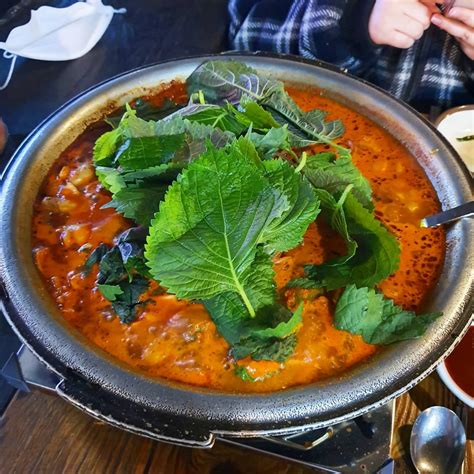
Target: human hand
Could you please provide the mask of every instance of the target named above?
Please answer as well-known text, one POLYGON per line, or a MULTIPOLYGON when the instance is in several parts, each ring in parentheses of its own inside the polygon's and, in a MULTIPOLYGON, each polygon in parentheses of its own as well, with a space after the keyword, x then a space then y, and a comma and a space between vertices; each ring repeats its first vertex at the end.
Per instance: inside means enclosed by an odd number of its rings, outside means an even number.
POLYGON ((457 39, 463 52, 472 60, 474 60, 474 8, 456 7, 452 7, 449 11, 446 17, 440 14, 434 14, 431 19, 431 22, 457 39))
POLYGON ((422 37, 426 29, 430 26, 432 15, 440 10, 436 7, 436 3, 443 3, 443 1, 437 0, 376 0, 374 7, 369 20, 369 33, 370 37, 374 43, 382 45, 388 45, 400 48, 408 48, 412 46, 414 42, 422 37))
POLYGON ((0 117, 0 154, 2 153, 5 147, 7 141, 8 135, 8 131, 6 126, 0 117))

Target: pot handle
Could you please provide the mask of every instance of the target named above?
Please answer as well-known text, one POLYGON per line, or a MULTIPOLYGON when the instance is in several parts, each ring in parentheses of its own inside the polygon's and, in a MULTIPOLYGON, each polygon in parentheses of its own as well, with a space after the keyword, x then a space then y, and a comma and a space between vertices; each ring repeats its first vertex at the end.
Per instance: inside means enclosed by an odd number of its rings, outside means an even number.
MULTIPOLYGON (((261 436, 265 441, 288 448, 293 449, 299 451, 308 451, 323 443, 329 439, 334 435, 334 430, 332 427, 328 427, 324 433, 311 440, 306 440, 302 442, 297 442, 296 438, 306 433, 298 433, 291 435, 278 437, 274 436, 261 436)), ((309 432, 314 433, 314 429, 310 429, 309 432)))

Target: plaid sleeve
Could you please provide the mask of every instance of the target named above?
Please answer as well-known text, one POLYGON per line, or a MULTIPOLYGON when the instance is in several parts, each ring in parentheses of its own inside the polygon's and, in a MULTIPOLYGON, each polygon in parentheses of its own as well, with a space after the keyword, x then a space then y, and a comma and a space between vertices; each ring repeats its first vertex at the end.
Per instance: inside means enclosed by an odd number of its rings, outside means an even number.
POLYGON ((231 18, 230 35, 231 44, 235 49, 255 51, 260 50, 301 55, 308 58, 330 62, 355 74, 361 74, 375 63, 378 49, 371 41, 368 34, 368 20, 375 0, 230 0, 229 9, 231 18))
POLYGON ((466 55, 463 53, 462 62, 464 70, 465 76, 465 87, 469 92, 471 96, 471 102, 474 102, 474 60, 472 60, 466 55))
POLYGON ((443 108, 447 108, 454 105, 461 105, 474 103, 474 61, 469 59, 462 51, 457 40, 453 37, 438 29, 432 28, 431 34, 426 38, 430 40, 430 50, 426 61, 421 61, 424 65, 423 72, 412 97, 407 97, 409 101, 420 108, 426 108, 429 102, 434 102, 443 108), (439 45, 435 50, 434 45, 439 45))

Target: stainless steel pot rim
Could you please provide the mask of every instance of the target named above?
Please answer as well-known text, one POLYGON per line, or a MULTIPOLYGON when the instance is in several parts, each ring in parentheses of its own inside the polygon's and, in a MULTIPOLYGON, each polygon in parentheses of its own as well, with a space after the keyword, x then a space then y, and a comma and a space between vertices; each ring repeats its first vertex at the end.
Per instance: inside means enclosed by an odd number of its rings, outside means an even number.
MULTIPOLYGON (((114 85, 133 80, 136 75, 141 77, 154 71, 158 76, 163 69, 196 66, 210 56, 165 62, 142 68, 123 74, 90 89, 66 104, 37 128, 26 140, 10 163, 3 187, 1 206, 2 228, 8 230, 0 243, 0 273, 11 300, 6 304, 10 322, 20 336, 37 355, 67 380, 79 377, 99 386, 128 403, 137 404, 156 413, 183 417, 200 423, 207 432, 233 434, 245 436, 273 433, 282 433, 308 426, 320 427, 361 414, 392 399, 413 386, 434 369, 453 347, 468 327, 463 322, 470 311, 473 276, 468 274, 463 284, 456 315, 459 319, 443 332, 443 345, 437 340, 435 347, 418 351, 423 366, 419 368, 412 358, 404 371, 394 366, 395 358, 386 373, 382 370, 376 371, 372 380, 364 376, 366 365, 354 369, 349 377, 263 395, 224 394, 160 381, 152 381, 138 374, 126 370, 92 350, 84 350, 83 342, 71 336, 71 332, 44 312, 45 301, 30 300, 35 291, 28 271, 18 269, 18 253, 15 230, 11 228, 14 218, 14 196, 18 195, 19 177, 27 174, 27 158, 33 156, 35 146, 40 145, 50 128, 85 104, 92 101, 104 90, 113 90, 114 85), (39 323, 46 325, 38 328, 39 323)), ((305 60, 261 55, 231 54, 216 57, 240 59, 267 70, 298 71, 303 74, 317 73, 328 80, 337 75, 338 81, 359 94, 368 94, 381 100, 386 108, 393 107, 415 130, 422 129, 428 138, 424 140, 435 143, 452 168, 453 175, 462 185, 449 199, 456 201, 472 193, 467 170, 458 160, 452 148, 433 127, 398 101, 380 90, 347 75, 342 79, 336 68, 305 60)), ((469 222, 456 224, 455 232, 466 244, 470 243, 469 222)), ((472 249, 459 256, 468 262, 473 260, 472 249)), ((403 354, 415 342, 408 342, 398 346, 403 354)), ((441 166, 441 173, 449 173, 441 166)))
MULTIPOLYGON (((102 86, 133 73, 158 66, 164 65, 178 61, 199 60, 211 60, 227 59, 238 60, 248 58, 268 58, 278 60, 286 60, 298 63, 321 67, 340 74, 364 84, 368 87, 377 91, 388 98, 399 103, 412 113, 443 141, 445 146, 456 154, 456 150, 452 146, 448 140, 440 133, 436 127, 440 118, 447 114, 474 107, 474 104, 464 105, 449 109, 442 113, 433 124, 423 115, 411 106, 392 95, 384 89, 362 78, 356 76, 348 72, 347 69, 338 67, 330 63, 317 59, 309 59, 304 57, 291 54, 275 53, 264 51, 249 52, 243 51, 233 51, 231 50, 220 53, 205 55, 194 55, 177 58, 173 58, 152 63, 129 70, 106 79, 92 86, 70 99, 39 123, 28 135, 19 146, 14 154, 9 160, 0 175, 0 186, 2 181, 24 145, 54 116, 82 97, 102 86)), ((463 161, 458 158, 458 165, 467 169, 463 161)), ((471 177, 468 170, 466 176, 471 177)))

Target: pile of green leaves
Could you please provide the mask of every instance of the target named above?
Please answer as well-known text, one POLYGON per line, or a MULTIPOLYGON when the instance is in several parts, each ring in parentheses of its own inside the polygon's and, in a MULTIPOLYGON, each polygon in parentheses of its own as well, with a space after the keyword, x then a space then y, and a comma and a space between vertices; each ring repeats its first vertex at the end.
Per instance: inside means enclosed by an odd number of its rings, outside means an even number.
POLYGON ((280 301, 275 288, 272 255, 295 248, 319 213, 345 241, 347 253, 319 265, 306 265, 304 277, 291 281, 290 286, 320 289, 325 292, 343 288, 334 319, 336 327, 360 335, 369 343, 385 344, 421 335, 436 315, 417 316, 398 307, 378 293, 375 286, 398 269, 400 249, 395 237, 375 218, 370 185, 352 162, 350 150, 337 142, 345 130, 340 120, 327 121, 324 111, 303 112, 285 91, 281 82, 261 77, 246 65, 232 61, 209 61, 200 66, 186 81, 191 99, 187 106, 179 108, 175 104, 164 111, 147 110, 145 115, 159 120, 145 120, 129 107, 115 128, 98 139, 93 152, 97 176, 112 195, 111 207, 142 226, 147 236, 145 250, 138 245, 131 273, 120 250, 121 240, 111 249, 100 247, 92 254, 88 265, 99 262, 98 286, 124 322, 131 322, 136 306, 145 262, 151 276, 176 297, 203 302, 221 334, 228 342, 235 360, 245 357, 284 361, 294 350, 297 330, 302 322, 302 304, 292 311, 280 301), (308 156, 297 152, 299 148, 318 143, 329 145, 331 151, 308 156), (116 259, 116 270, 108 271, 108 261, 116 259), (128 312, 122 309, 123 299, 128 303, 128 312), (136 290, 126 288, 136 282, 136 290))
MULTIPOLYGON (((312 185, 320 201, 323 216, 344 239, 347 249, 347 254, 319 265, 305 265, 305 278, 293 280, 289 286, 308 288, 323 288, 327 291, 346 288, 338 303, 335 320, 335 327, 360 335, 369 343, 386 344, 421 335, 431 321, 439 317, 440 313, 430 314, 418 318, 389 301, 387 305, 370 306, 363 313, 360 307, 356 311, 358 324, 351 324, 351 305, 343 304, 355 294, 349 289, 356 288, 369 294, 375 293, 374 287, 397 270, 399 265, 400 247, 396 239, 373 215, 374 207, 370 185, 353 163, 350 151, 334 141, 344 133, 341 121, 326 121, 324 112, 317 110, 303 113, 285 91, 282 83, 269 79, 262 78, 251 68, 243 64, 214 61, 204 64, 193 73, 187 81, 191 92, 201 91, 208 100, 217 104, 255 101, 265 110, 271 113, 277 122, 288 128, 290 146, 299 147, 317 143, 329 144, 334 151, 316 154, 307 158, 302 171, 312 185), (370 317, 372 326, 377 322, 377 336, 369 336, 366 328, 369 324, 368 317, 370 317), (387 325, 387 319, 397 323, 387 325)), ((384 297, 377 293, 378 301, 384 297)))
POLYGON ((116 129, 104 134, 96 141, 93 156, 97 176, 106 189, 112 193, 113 200, 105 207, 112 207, 125 216, 144 226, 148 226, 169 186, 188 163, 205 151, 207 139, 217 147, 223 146, 235 138, 233 134, 221 131, 212 127, 179 118, 160 122, 146 121, 137 117, 136 112, 128 107, 126 112, 116 129))
POLYGON ((307 180, 287 162, 282 160, 261 161, 249 139, 241 138, 221 150, 211 147, 185 169, 178 180, 171 185, 151 225, 145 254, 152 276, 171 292, 181 298, 203 301, 210 313, 219 331, 231 345, 235 358, 251 355, 256 359, 263 358, 282 360, 288 355, 288 344, 294 345, 294 337, 289 342, 287 337, 294 332, 301 320, 301 306, 292 316, 289 310, 277 303, 271 256, 274 252, 289 250, 300 243, 309 224, 314 221, 319 210, 319 202, 307 180), (286 341, 282 348, 282 338, 286 341))

